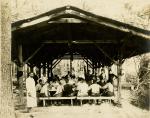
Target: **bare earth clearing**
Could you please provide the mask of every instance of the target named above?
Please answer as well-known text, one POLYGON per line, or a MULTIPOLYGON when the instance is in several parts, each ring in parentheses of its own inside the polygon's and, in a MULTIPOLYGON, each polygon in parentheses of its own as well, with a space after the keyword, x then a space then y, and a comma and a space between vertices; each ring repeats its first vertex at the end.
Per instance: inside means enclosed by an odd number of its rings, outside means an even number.
POLYGON ((32 109, 31 113, 22 113, 22 111, 21 110, 17 110, 16 113, 16 117, 19 118, 56 118, 61 118, 59 117, 68 118, 149 118, 150 114, 150 112, 145 110, 143 110, 134 106, 130 104, 128 98, 130 96, 126 95, 129 93, 125 91, 123 92, 122 107, 123 108, 116 107, 112 105, 107 103, 103 103, 100 105, 90 105, 86 104, 82 106, 58 106, 44 107, 40 107, 32 109))

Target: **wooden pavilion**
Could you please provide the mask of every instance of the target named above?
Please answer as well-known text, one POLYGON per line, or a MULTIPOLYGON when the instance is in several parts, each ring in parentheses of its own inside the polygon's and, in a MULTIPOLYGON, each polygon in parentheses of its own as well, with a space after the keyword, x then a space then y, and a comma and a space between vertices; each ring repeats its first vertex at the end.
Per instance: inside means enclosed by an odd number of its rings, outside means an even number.
MULTIPOLYGON (((122 75, 121 74, 121 66, 124 60, 125 59, 137 55, 145 53, 150 51, 150 31, 142 29, 117 21, 107 18, 100 16, 94 14, 80 9, 72 6, 64 6, 34 17, 26 19, 12 23, 12 61, 17 63, 20 72, 24 64, 28 64, 32 68, 35 66, 40 69, 41 65, 48 68, 48 73, 52 71, 53 67, 55 67, 64 56, 64 55, 68 54, 71 60, 76 56, 77 58, 79 53, 86 61, 88 66, 92 67, 93 69, 98 68, 104 65, 111 66, 109 65, 116 64, 118 67, 118 76, 122 75), (58 59, 55 61, 53 60, 58 59)), ((120 79, 118 79, 118 102, 120 97, 120 79)))

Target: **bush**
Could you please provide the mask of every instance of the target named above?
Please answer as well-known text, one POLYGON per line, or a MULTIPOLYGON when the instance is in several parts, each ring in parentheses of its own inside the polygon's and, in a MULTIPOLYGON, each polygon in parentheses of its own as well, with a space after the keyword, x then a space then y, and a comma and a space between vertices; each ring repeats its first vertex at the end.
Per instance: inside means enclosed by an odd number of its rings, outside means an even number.
POLYGON ((137 82, 133 83, 134 87, 134 90, 132 91, 133 95, 132 103, 133 103, 138 106, 142 108, 149 109, 150 105, 149 96, 150 85, 149 87, 150 81, 150 59, 145 57, 141 59, 138 73, 138 76, 136 80, 138 80, 137 82))

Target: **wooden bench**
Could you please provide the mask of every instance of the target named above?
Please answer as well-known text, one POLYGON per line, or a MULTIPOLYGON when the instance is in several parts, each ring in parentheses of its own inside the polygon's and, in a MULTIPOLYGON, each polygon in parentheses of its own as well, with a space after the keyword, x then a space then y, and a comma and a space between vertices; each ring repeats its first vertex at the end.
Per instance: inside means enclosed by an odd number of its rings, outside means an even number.
POLYGON ((70 100, 71 102, 72 107, 73 105, 73 100, 77 98, 75 97, 38 97, 40 98, 38 99, 43 101, 43 106, 47 105, 45 103, 46 100, 70 100))
POLYGON ((112 99, 113 100, 116 98, 114 96, 110 97, 106 97, 102 96, 98 97, 93 97, 90 96, 86 97, 77 97, 77 100, 80 100, 80 104, 82 105, 83 100, 94 100, 96 104, 96 100, 108 100, 108 101, 110 104, 112 99))
POLYGON ((45 101, 48 100, 70 100, 71 102, 72 107, 73 105, 73 100, 77 99, 78 101, 79 99, 81 106, 83 101, 84 100, 94 100, 96 103, 96 100, 108 100, 108 101, 110 104, 112 99, 113 100, 116 98, 114 96, 110 97, 106 97, 102 96, 98 97, 89 97, 91 96, 87 97, 77 97, 73 96, 75 97, 41 97, 38 99, 43 101, 43 106, 46 106, 45 101))

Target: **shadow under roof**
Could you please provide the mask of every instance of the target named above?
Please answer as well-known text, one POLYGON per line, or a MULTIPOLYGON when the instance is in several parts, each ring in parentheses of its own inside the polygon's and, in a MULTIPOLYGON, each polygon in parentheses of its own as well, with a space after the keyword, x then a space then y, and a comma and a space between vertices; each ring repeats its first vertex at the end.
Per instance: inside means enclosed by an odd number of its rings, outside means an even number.
POLYGON ((95 63, 102 63, 106 65, 109 65, 121 58, 124 59, 137 55, 148 52, 150 52, 150 31, 138 28, 130 25, 97 15, 91 13, 72 6, 65 6, 45 13, 32 18, 26 19, 12 23, 12 61, 18 60, 18 47, 21 43, 23 52, 23 61, 32 63, 36 65, 37 64, 43 62, 48 62, 55 59, 62 57, 67 53, 71 54, 78 53, 84 57, 89 59, 95 63), (32 56, 32 58, 28 58, 32 56))

